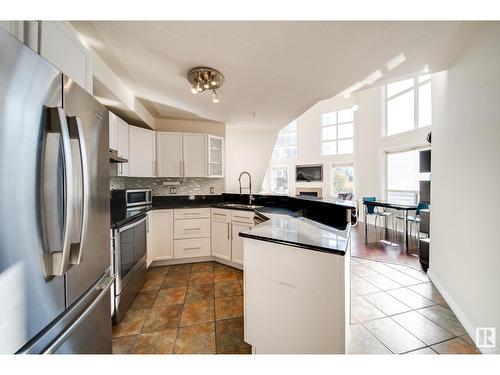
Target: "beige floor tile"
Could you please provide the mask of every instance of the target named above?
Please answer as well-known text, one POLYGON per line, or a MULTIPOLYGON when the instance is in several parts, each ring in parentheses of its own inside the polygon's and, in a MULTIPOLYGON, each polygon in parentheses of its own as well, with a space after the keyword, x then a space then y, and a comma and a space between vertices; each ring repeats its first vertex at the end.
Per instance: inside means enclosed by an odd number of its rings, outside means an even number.
POLYGON ((425 348, 420 349, 406 353, 405 353, 406 355, 421 354, 432 354, 436 355, 437 353, 429 347, 425 347, 425 348))
POLYGON ((382 290, 387 290, 400 288, 403 286, 402 285, 388 278, 382 274, 377 274, 373 275, 365 276, 364 279, 368 281, 377 287, 382 290))
POLYGON ((411 310, 411 308, 401 302, 385 292, 378 292, 380 293, 369 294, 364 296, 365 299, 380 310, 387 315, 392 315, 401 313, 406 312, 411 310))
POLYGON ((480 354, 478 350, 474 346, 459 338, 456 338, 451 340, 440 343, 433 346, 431 348, 440 354, 480 354))
POLYGON ((387 318, 379 319, 363 323, 364 326, 388 348, 394 353, 398 353, 399 354, 425 347, 425 344, 403 328, 390 318, 388 316, 387 318))
POLYGON ((350 325, 350 354, 392 354, 382 343, 361 324, 350 325))
POLYGON ((385 276, 398 283, 404 286, 419 284, 421 283, 421 281, 400 271, 396 271, 392 272, 389 272, 384 274, 385 276))
POLYGON ((413 309, 424 308, 435 304, 434 302, 407 288, 399 288, 401 289, 388 290, 387 293, 399 300, 413 309))
POLYGON ((453 335, 422 315, 414 311, 409 312, 393 316, 391 318, 427 345, 432 345, 453 338, 453 335))
POLYGON ((427 282, 429 283, 424 283, 411 286, 408 288, 415 292, 441 305, 447 306, 446 302, 439 292, 432 284, 433 283, 427 282))
POLYGON ((361 295, 378 292, 382 291, 381 290, 369 282, 362 278, 356 275, 351 274, 351 288, 361 295))
POLYGON ((449 309, 439 305, 435 305, 430 307, 417 310, 417 312, 423 315, 456 336, 461 336, 467 333, 452 311, 449 309))
POLYGON ((367 301, 364 297, 360 296, 354 298, 351 307, 351 324, 354 324, 380 318, 385 317, 385 314, 367 301))

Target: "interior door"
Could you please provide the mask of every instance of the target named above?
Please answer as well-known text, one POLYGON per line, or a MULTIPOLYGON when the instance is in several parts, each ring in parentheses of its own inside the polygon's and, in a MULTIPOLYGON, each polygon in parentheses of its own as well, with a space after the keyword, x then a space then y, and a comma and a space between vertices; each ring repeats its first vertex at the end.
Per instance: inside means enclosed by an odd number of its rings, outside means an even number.
POLYGON ((64 105, 66 114, 70 121, 78 117, 82 126, 85 152, 80 156, 85 158, 88 171, 86 183, 88 187, 83 208, 83 213, 80 249, 82 253, 80 264, 74 264, 67 273, 67 305, 69 306, 103 275, 110 267, 109 232, 110 219, 109 190, 109 158, 108 149, 109 145, 108 110, 95 99, 68 77, 64 75, 64 105))
POLYGON ((184 177, 208 177, 208 169, 207 135, 205 134, 183 133, 183 147, 184 177))
POLYGON ((61 212, 64 202, 62 166, 61 141, 47 145, 48 107, 62 107, 62 77, 60 71, 48 63, 5 31, 0 28, 0 219, 0 314, 2 321, 0 332, 0 353, 14 353, 64 311, 64 277, 45 277, 43 260, 60 242, 64 218, 61 212), (47 202, 41 192, 45 185, 44 175, 51 178, 52 189, 51 202, 47 202), (44 219, 50 211, 52 234, 47 242, 48 226, 44 219), (50 154, 55 155, 53 162, 45 169, 44 158, 50 154))

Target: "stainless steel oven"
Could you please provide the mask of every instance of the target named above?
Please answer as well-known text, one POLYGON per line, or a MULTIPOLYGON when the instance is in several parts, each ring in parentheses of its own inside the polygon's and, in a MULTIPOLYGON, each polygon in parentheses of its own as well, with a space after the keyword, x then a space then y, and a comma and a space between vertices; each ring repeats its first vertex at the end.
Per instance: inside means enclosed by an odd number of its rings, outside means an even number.
POLYGON ((112 302, 113 320, 116 325, 119 322, 127 310, 145 281, 146 269, 146 239, 147 217, 145 211, 144 213, 135 215, 133 220, 113 230, 112 231, 112 260, 113 270, 116 277, 114 288, 114 299, 112 302))

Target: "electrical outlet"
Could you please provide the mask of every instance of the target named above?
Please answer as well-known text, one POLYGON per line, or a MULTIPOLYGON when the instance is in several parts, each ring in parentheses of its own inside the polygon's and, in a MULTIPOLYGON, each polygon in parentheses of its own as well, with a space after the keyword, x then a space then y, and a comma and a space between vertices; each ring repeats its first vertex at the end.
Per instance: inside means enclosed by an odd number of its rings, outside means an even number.
POLYGON ((214 194, 214 187, 210 187, 210 194, 214 194))
POLYGON ((172 194, 177 194, 177 188, 175 187, 170 187, 169 191, 171 195, 172 194))

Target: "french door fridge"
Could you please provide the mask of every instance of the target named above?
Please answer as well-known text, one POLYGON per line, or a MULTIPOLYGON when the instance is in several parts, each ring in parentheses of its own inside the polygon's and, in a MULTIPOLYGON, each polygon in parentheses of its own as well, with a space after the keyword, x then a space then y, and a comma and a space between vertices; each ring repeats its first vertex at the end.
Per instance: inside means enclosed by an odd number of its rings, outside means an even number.
POLYGON ((114 278, 110 274, 109 229, 109 208, 108 111, 83 89, 60 71, 0 28, 0 140, 0 353, 111 353, 111 330, 110 287, 114 278))

